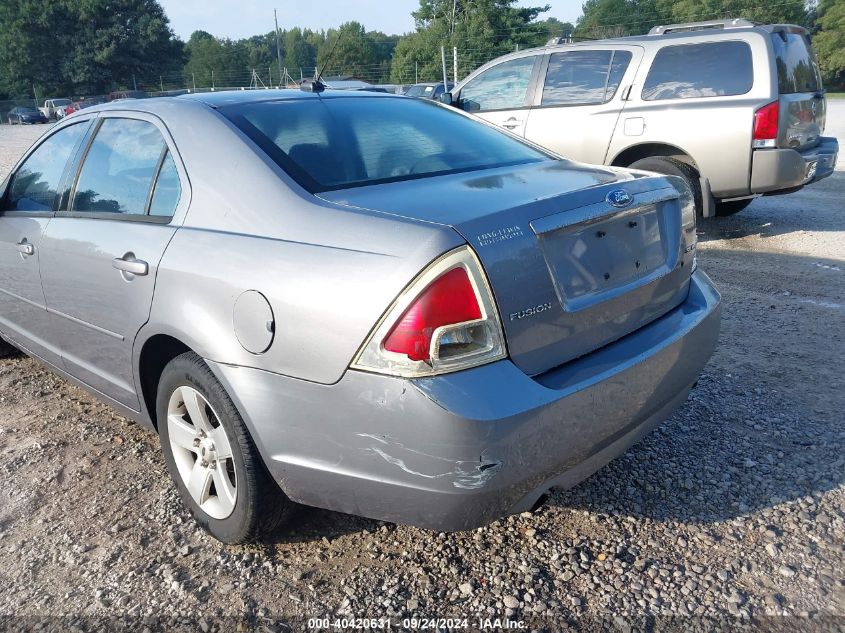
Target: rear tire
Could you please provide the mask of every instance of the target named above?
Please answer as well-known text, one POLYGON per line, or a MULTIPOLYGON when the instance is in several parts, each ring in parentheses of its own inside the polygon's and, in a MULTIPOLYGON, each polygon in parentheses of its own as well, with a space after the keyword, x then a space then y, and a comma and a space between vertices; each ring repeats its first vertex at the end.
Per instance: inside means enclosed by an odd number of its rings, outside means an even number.
POLYGON ((19 355, 20 351, 2 338, 0 338, 0 359, 19 355))
POLYGON ((199 524, 218 540, 230 544, 253 542, 275 530, 289 514, 293 505, 269 475, 250 435, 237 409, 223 387, 200 357, 191 351, 177 357, 166 366, 159 382, 157 398, 157 420, 165 462, 183 501, 199 524))
POLYGON ((723 217, 736 214, 748 207, 753 200, 753 198, 729 201, 717 201, 715 207, 715 212, 717 216, 723 217))
POLYGON ((667 175, 681 177, 692 190, 697 218, 703 218, 703 199, 699 174, 694 168, 686 163, 670 157, 659 156, 657 157, 649 157, 638 160, 628 166, 629 168, 647 171, 651 171, 667 175))

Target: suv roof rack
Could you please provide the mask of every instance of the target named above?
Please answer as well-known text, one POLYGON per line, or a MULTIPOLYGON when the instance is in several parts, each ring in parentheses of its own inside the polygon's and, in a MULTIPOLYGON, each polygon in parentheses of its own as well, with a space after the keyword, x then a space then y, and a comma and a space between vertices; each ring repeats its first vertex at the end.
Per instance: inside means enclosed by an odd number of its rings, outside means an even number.
POLYGON ((723 29, 747 27, 751 27, 757 25, 753 22, 742 18, 737 19, 715 20, 656 26, 649 31, 648 35, 661 35, 676 32, 717 29, 723 29))

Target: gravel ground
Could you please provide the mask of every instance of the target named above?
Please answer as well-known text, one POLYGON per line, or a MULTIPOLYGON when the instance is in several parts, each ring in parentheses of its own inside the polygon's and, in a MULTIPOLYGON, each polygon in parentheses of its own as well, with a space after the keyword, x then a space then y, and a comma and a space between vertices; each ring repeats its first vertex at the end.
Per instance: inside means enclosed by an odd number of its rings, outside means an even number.
MULTIPOLYGON (((845 327, 845 163, 833 177, 794 195, 761 199, 735 217, 702 223, 699 261, 724 293, 724 319, 720 345, 685 406, 648 438, 574 490, 555 492, 545 507, 469 533, 440 534, 312 509, 301 509, 294 524, 260 546, 223 547, 194 526, 167 477, 156 437, 26 358, 0 360, 0 481, 0 630, 35 622, 22 616, 66 616, 62 626, 94 627, 107 616, 182 618, 202 631, 253 627, 279 631, 305 628, 309 617, 394 617, 394 629, 403 617, 469 618, 469 630, 480 628, 479 617, 523 620, 534 628, 558 632, 566 627, 658 630, 700 627, 705 630, 747 627, 842 631, 845 624, 845 386, 842 375, 845 327)), ((43 128, 0 128, 0 178, 43 128)), ((845 139, 845 102, 830 103, 828 132, 845 139)))

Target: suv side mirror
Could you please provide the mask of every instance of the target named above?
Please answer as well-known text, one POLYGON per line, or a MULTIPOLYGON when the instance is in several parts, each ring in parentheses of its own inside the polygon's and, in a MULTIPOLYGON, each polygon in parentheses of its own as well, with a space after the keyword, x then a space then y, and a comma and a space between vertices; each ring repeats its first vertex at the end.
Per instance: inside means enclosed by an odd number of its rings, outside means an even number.
POLYGON ((452 92, 445 92, 440 95, 439 99, 441 103, 445 104, 450 106, 455 105, 453 98, 452 92))

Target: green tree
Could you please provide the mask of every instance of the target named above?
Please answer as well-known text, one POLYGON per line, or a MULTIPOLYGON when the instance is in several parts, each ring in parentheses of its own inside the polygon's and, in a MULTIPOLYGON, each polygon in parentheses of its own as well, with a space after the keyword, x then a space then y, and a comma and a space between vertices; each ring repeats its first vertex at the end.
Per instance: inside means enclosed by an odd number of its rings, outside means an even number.
POLYGON ((841 87, 845 82, 845 0, 822 0, 818 8, 818 15, 817 26, 819 30, 815 36, 813 42, 819 58, 819 64, 825 79, 826 84, 833 87, 841 87))
POLYGON ((395 49, 391 75, 392 81, 405 83, 412 81, 418 67, 420 80, 442 80, 441 45, 449 51, 448 75, 452 75, 451 50, 457 46, 459 54, 459 75, 464 76, 479 65, 502 54, 516 49, 540 45, 550 39, 549 23, 537 22, 536 17, 548 10, 548 6, 518 7, 515 0, 420 0, 420 6, 413 14, 416 24, 416 32, 401 39, 395 49))
POLYGON ((284 65, 288 71, 294 78, 298 78, 301 71, 303 74, 310 74, 316 65, 317 47, 312 44, 306 37, 311 32, 306 30, 305 34, 300 28, 293 28, 285 32, 284 37, 284 65))
POLYGON ((378 51, 371 38, 369 38, 363 25, 357 22, 353 21, 342 24, 337 30, 332 29, 328 31, 326 39, 317 52, 317 66, 321 68, 328 62, 324 75, 341 74, 355 75, 365 79, 373 75, 373 70, 380 62, 378 51))
POLYGON ((30 95, 34 84, 42 95, 81 94, 101 93, 117 87, 131 87, 133 79, 149 78, 177 71, 183 63, 182 43, 174 36, 165 13, 156 0, 54 0, 47 2, 36 0, 3 0, 0 4, 0 83, 6 93, 17 95, 30 95))
POLYGON ((215 87, 226 87, 248 85, 252 69, 249 62, 247 50, 237 42, 227 39, 216 38, 203 31, 194 31, 185 47, 188 59, 184 67, 184 79, 189 86, 195 82, 198 88, 215 87))

